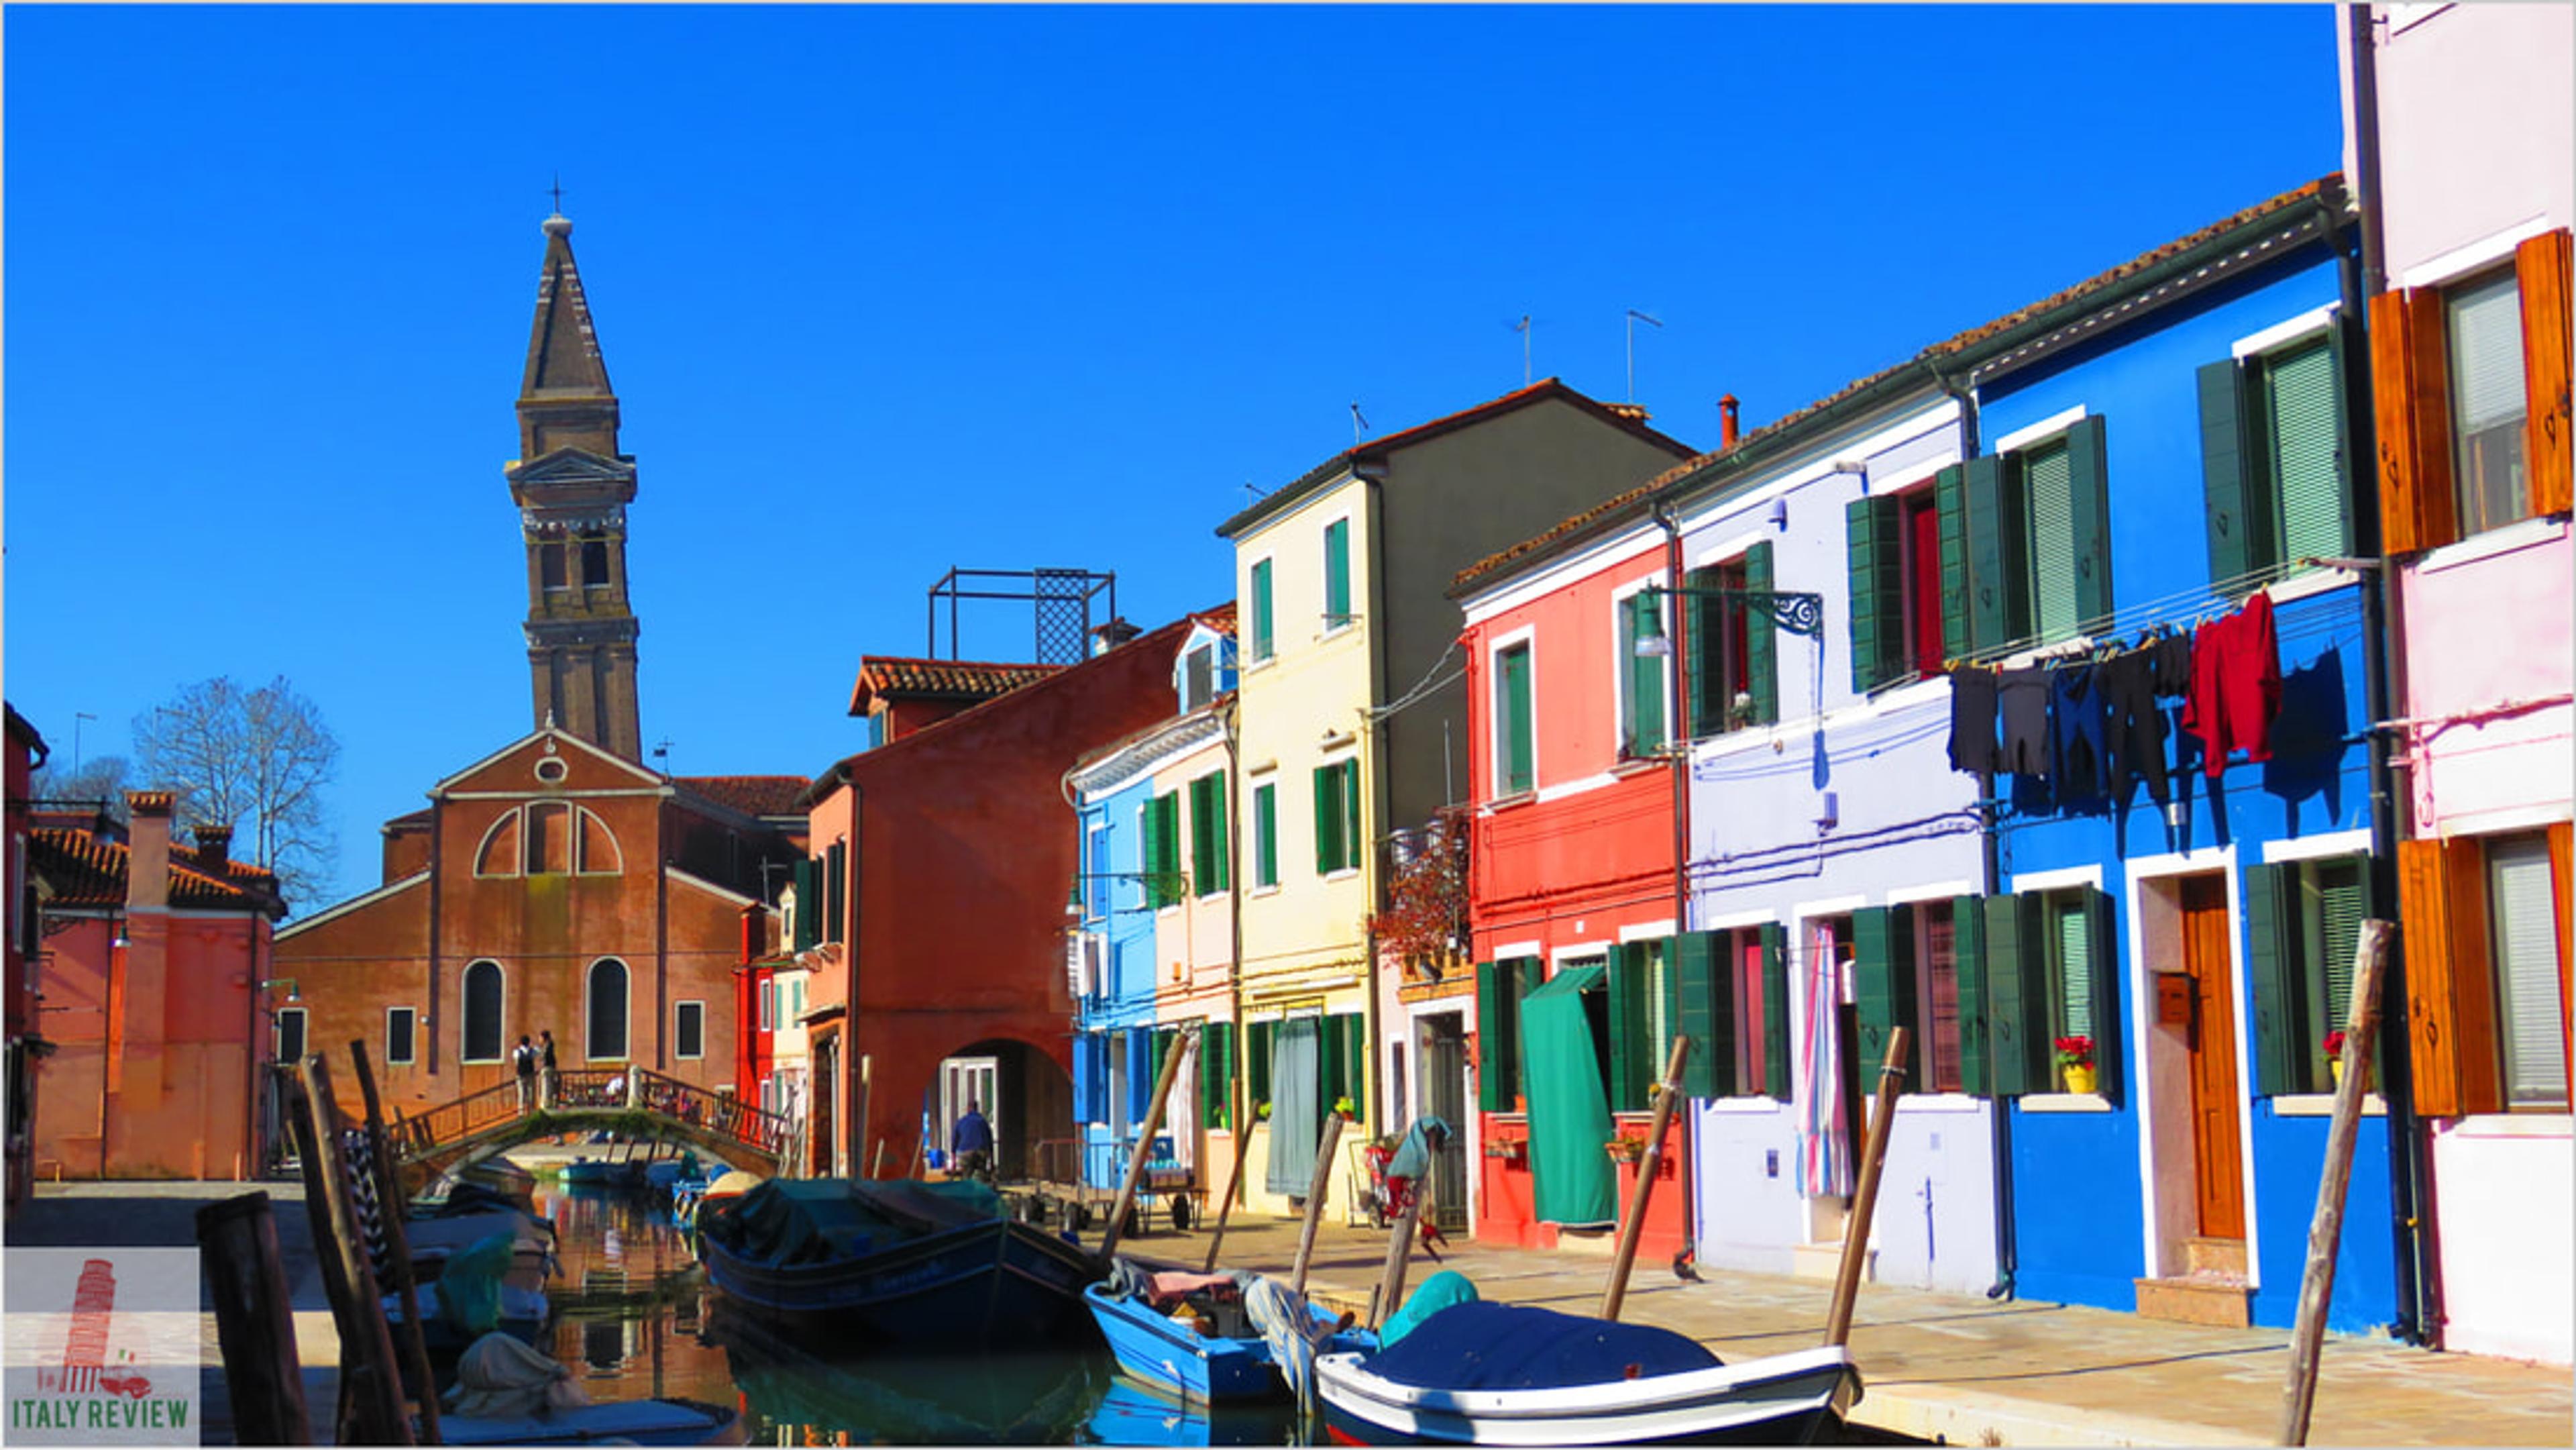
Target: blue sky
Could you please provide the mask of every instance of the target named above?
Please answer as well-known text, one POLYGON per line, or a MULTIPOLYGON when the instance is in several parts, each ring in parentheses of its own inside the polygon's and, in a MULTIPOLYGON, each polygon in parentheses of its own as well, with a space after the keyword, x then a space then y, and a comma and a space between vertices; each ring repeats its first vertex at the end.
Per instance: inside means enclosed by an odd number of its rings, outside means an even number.
MULTIPOLYGON (((287 677, 318 704, 345 747, 334 798, 343 896, 376 883, 379 823, 419 806, 431 782, 529 729, 523 555, 503 472, 555 174, 641 480, 630 518, 644 729, 678 773, 816 773, 862 740, 844 709, 859 655, 924 651, 925 592, 949 567, 1114 569, 1121 612, 1148 625, 1229 597, 1231 556, 1211 530, 1244 502, 1350 445, 1352 402, 1386 433, 1518 387, 1527 313, 1535 371, 1614 401, 1627 393, 1624 314, 1638 308, 1635 394, 1670 434, 1713 447, 1723 392, 1755 427, 1902 357, 2338 165, 2333 13, 2327 6, 962 8, 40 7, 5 11, 6 695, 68 759, 77 711, 84 755, 124 751, 129 720, 195 679, 287 677)), ((963 631, 969 657, 1024 654, 1027 620, 990 604, 963 631)))

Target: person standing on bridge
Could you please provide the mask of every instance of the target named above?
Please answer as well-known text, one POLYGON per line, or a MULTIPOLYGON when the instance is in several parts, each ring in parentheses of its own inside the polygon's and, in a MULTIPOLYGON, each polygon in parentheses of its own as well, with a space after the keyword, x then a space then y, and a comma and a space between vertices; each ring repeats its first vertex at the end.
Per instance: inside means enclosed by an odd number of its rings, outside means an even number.
MULTIPOLYGON (((540 1044, 539 1079, 537 1101, 541 1107, 551 1110, 557 1103, 557 1062, 556 1047, 550 1029, 540 1031, 540 1044)), ((562 1136, 558 1135, 556 1141, 560 1144, 562 1136)))
POLYGON ((523 1034, 512 1054, 518 1091, 518 1105, 523 1112, 534 1105, 538 1055, 529 1038, 523 1034))
POLYGON ((954 1125, 951 1148, 959 1177, 989 1177, 993 1140, 989 1124, 980 1111, 979 1102, 970 1098, 967 1109, 954 1125))

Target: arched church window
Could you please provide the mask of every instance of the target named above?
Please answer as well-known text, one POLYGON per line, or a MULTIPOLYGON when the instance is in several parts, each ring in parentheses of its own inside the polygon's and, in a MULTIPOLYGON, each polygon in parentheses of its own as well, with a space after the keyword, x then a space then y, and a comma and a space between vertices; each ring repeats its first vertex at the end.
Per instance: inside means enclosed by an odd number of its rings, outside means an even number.
POLYGON ((588 972, 585 1047, 590 1060, 628 1058, 628 970, 624 963, 614 958, 603 958, 593 963, 588 972))
POLYGON ((499 963, 486 959, 469 964, 463 972, 461 1061, 472 1063, 501 1061, 503 1053, 503 970, 499 963))
POLYGON ((577 808, 580 833, 578 870, 585 874, 619 874, 622 870, 622 858, 616 839, 603 819, 588 808, 577 808))
POLYGON ((610 584, 609 545, 603 536, 591 535, 581 539, 581 567, 584 586, 590 588, 606 587, 610 584))
POLYGON ((571 870, 571 808, 561 802, 541 802, 525 807, 524 833, 526 842, 525 867, 528 874, 565 874, 571 870))
POLYGON ((520 875, 520 812, 512 810, 502 814, 489 828, 477 852, 473 870, 477 877, 509 877, 520 875))

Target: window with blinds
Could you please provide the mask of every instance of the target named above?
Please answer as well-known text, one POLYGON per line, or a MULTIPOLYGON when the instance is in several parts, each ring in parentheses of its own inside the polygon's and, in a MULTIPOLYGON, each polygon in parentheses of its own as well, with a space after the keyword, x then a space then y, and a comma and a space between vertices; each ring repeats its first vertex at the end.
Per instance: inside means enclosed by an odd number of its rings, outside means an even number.
POLYGON ((1324 610, 1323 627, 1328 631, 1349 623, 1352 618, 1349 535, 1349 519, 1340 519, 1327 526, 1324 536, 1323 560, 1324 570, 1324 610))
POLYGON ((1272 575, 1272 560, 1262 559, 1253 564, 1250 571, 1250 617, 1251 655, 1256 662, 1272 658, 1274 650, 1272 575))
POLYGON ((1255 855, 1255 886, 1260 889, 1279 885, 1276 795, 1276 784, 1264 784, 1254 788, 1252 814, 1253 840, 1255 855))
POLYGON ((2090 925, 2081 894, 2054 895, 2050 901, 2052 962, 2060 1008, 2056 1036, 2084 1036, 2099 1041, 2094 1010, 2094 965, 2091 952, 2090 925))
POLYGON ((2069 449, 2061 442, 2023 455, 2023 484, 2030 511, 2029 527, 2033 632, 2041 643, 2076 634, 2081 616, 2077 587, 2077 544, 2069 449))
POLYGON ((2263 361, 2257 372, 2265 436, 2264 460, 2273 491, 2280 562, 2291 562, 2310 557, 2339 557, 2347 551, 2340 462, 2340 415, 2332 347, 2323 335, 2263 361))
POLYGON ((2445 290, 2445 325, 2450 381, 2454 483, 2460 533, 2464 536, 2515 521, 2530 512, 2524 470, 2525 377, 2520 289, 2515 275, 2509 271, 2491 279, 2445 290))
POLYGON ((1916 905, 1914 916, 1930 1052, 1926 1068, 1927 1086, 1933 1092, 1952 1093, 1963 1091, 1962 1032, 1953 907, 1947 902, 1929 902, 1916 905))
POLYGON ((2491 947, 2497 986, 2497 1034, 2502 1046, 2506 1101, 2509 1107, 2566 1105, 2568 1098, 2551 863, 2545 837, 2536 834, 2492 841, 2486 847, 2491 947))
POLYGON ((1660 596, 1641 591, 1620 601, 1617 607, 1620 692, 1620 735, 1623 755, 1647 755, 1661 749, 1666 741, 1664 656, 1639 654, 1639 642, 1666 636, 1660 596))

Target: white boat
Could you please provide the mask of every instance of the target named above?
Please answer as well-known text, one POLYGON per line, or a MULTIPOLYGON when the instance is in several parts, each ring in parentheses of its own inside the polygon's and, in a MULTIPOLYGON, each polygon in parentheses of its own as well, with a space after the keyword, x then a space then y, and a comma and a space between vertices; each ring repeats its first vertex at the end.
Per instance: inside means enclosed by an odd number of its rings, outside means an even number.
POLYGON ((1314 1371, 1327 1422, 1336 1439, 1368 1444, 1468 1444, 1522 1446, 1607 1446, 1670 1442, 1796 1444, 1832 1438, 1861 1391, 1861 1379, 1846 1348, 1807 1349, 1726 1366, 1694 1342, 1667 1331, 1518 1306, 1477 1303, 1456 1306, 1428 1319, 1400 1344, 1374 1356, 1346 1353, 1319 1356, 1314 1371))

